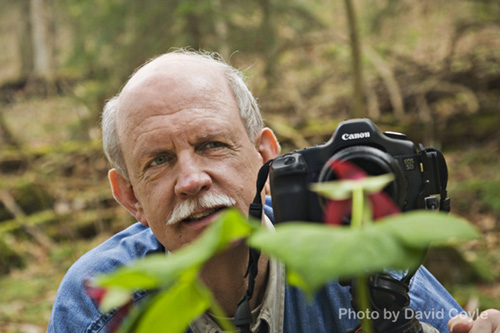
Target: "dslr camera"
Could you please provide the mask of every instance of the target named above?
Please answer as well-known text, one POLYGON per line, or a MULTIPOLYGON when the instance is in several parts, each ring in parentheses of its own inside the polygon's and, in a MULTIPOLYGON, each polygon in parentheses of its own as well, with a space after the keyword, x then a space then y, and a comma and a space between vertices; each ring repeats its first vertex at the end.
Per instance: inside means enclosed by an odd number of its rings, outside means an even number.
POLYGON ((441 152, 434 148, 425 148, 420 144, 418 148, 413 142, 408 140, 404 134, 393 132, 381 132, 370 119, 353 119, 344 121, 339 124, 330 140, 324 144, 298 150, 279 156, 272 162, 269 173, 275 222, 300 221, 322 222, 324 199, 308 189, 310 183, 331 181, 337 178, 329 166, 332 160, 340 160, 347 161, 356 165, 372 176, 389 173, 393 174, 394 179, 384 190, 403 211, 418 209, 437 209, 449 212, 450 202, 446 192, 448 173, 445 160, 441 152))

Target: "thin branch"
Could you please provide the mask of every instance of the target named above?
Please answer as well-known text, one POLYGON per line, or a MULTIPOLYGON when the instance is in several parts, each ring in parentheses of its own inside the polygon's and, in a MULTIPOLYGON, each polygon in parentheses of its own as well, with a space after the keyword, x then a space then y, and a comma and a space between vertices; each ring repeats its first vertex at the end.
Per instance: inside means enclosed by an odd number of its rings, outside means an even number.
POLYGON ((15 199, 8 191, 0 189, 0 200, 4 205, 7 210, 18 220, 24 230, 35 239, 35 240, 44 250, 48 252, 53 245, 51 239, 44 234, 39 228, 33 225, 29 225, 26 221, 26 214, 16 201, 15 199))
POLYGON ((387 90, 392 107, 393 107, 394 113, 399 119, 403 119, 405 114, 404 110, 404 106, 402 94, 400 88, 393 71, 391 67, 382 59, 376 51, 368 47, 364 49, 370 61, 371 61, 375 68, 378 72, 387 90))
POLYGON ((361 47, 357 27, 357 22, 354 8, 351 0, 345 0, 346 11, 348 20, 348 24, 350 35, 350 42, 352 57, 352 68, 354 77, 353 82, 353 110, 352 115, 357 118, 362 117, 365 113, 364 109, 363 86, 363 80, 361 60, 361 47))

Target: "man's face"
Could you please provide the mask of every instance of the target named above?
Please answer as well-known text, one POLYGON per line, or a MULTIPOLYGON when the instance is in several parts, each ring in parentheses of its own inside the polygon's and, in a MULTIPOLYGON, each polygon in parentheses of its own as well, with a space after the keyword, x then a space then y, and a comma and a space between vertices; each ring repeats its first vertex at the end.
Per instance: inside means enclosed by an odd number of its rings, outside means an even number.
POLYGON ((162 71, 164 67, 143 68, 125 87, 119 100, 118 132, 130 179, 130 188, 137 202, 124 204, 143 224, 150 226, 154 234, 167 249, 173 251, 196 238, 220 213, 220 209, 233 205, 245 213, 255 194, 255 183, 258 171, 264 159, 249 138, 239 114, 239 110, 234 97, 222 73, 212 67, 197 63, 181 62, 162 71), (197 205, 198 199, 210 195, 230 197, 230 201, 210 201, 204 206, 197 205), (172 218, 172 212, 185 202, 194 202, 194 206, 172 218))

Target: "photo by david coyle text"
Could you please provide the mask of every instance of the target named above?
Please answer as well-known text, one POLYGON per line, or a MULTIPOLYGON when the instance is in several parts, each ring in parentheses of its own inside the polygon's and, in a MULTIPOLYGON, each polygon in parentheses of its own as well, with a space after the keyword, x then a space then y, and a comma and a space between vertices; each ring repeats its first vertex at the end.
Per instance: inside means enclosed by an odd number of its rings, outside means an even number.
POLYGON ((477 309, 473 311, 459 311, 451 308, 447 314, 444 309, 431 309, 428 311, 415 311, 407 307, 404 311, 391 311, 384 309, 382 312, 369 310, 365 311, 356 311, 351 308, 339 308, 339 319, 347 319, 362 320, 366 319, 373 320, 384 319, 395 323, 402 315, 406 319, 411 319, 414 315, 420 321, 426 322, 426 320, 441 320, 446 317, 450 318, 459 315, 476 319, 478 318, 487 319, 488 313, 486 312, 481 312, 477 309))

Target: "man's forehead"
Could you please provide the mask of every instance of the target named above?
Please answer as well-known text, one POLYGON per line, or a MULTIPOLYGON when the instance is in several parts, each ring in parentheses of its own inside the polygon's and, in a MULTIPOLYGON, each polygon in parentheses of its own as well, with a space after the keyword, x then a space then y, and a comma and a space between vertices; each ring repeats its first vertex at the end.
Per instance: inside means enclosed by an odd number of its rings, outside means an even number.
POLYGON ((117 126, 119 132, 127 132, 132 128, 148 117, 172 113, 185 109, 208 108, 214 108, 231 109, 238 110, 235 99, 222 69, 210 61, 182 55, 166 55, 152 61, 136 72, 125 86, 120 95, 118 103, 117 126))
POLYGON ((208 75, 215 79, 220 79, 224 77, 223 73, 219 66, 214 62, 199 57, 180 54, 166 54, 153 60, 142 67, 132 76, 125 86, 122 92, 126 92, 142 85, 147 84, 156 79, 163 80, 180 81, 187 77, 208 75))
POLYGON ((224 99, 230 98, 228 94, 232 95, 229 90, 228 83, 222 69, 212 62, 187 55, 168 54, 158 58, 147 64, 136 72, 127 83, 124 87, 119 98, 119 110, 130 110, 131 105, 135 107, 142 103, 159 103, 164 102, 168 103, 172 106, 186 102, 193 102, 222 95, 224 99))

